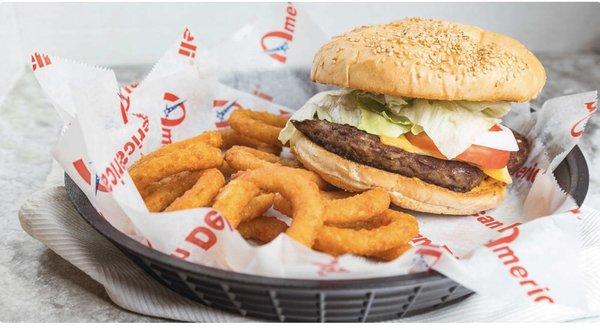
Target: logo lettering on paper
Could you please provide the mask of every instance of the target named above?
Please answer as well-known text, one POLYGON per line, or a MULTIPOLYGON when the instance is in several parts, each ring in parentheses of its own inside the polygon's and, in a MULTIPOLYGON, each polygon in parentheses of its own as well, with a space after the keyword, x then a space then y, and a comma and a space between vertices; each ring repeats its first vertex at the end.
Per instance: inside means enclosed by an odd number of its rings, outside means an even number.
POLYGON ((131 84, 121 87, 118 94, 120 99, 120 108, 123 124, 127 124, 129 120, 128 116, 128 112, 130 108, 131 102, 131 94, 134 89, 138 87, 138 83, 136 82, 131 83, 131 84))
POLYGON ((34 72, 38 69, 48 66, 52 64, 52 62, 49 56, 45 54, 41 54, 36 52, 35 53, 31 55, 31 59, 32 71, 35 71, 34 72))
POLYGON ((179 45, 178 53, 183 56, 188 58, 193 59, 195 58, 197 46, 194 41, 194 37, 191 32, 187 27, 182 35, 182 39, 179 45))
POLYGON ((340 265, 339 266, 339 261, 337 257, 332 257, 329 263, 320 263, 316 262, 312 264, 318 266, 318 269, 317 274, 320 276, 325 277, 329 274, 338 273, 348 273, 349 271, 345 268, 340 265))
POLYGON ((161 115, 161 128, 162 136, 161 143, 164 145, 172 143, 172 131, 174 127, 178 126, 185 120, 186 116, 186 109, 185 104, 186 100, 181 100, 178 96, 173 93, 169 92, 165 92, 163 98, 166 102, 165 107, 161 115))
POLYGON ((123 177, 126 171, 130 156, 135 152, 141 150, 144 141, 149 130, 149 120, 147 116, 137 113, 132 114, 141 120, 141 125, 128 140, 124 142, 116 152, 109 165, 104 168, 101 172, 93 175, 94 179, 92 184, 92 174, 89 170, 85 161, 81 158, 77 159, 72 163, 75 169, 80 176, 88 185, 93 186, 95 195, 99 192, 110 193, 117 184, 124 184, 123 177))
POLYGON ((520 234, 519 223, 515 223, 506 225, 501 221, 483 211, 472 215, 476 221, 497 232, 504 235, 488 242, 485 246, 493 252, 496 256, 506 267, 509 274, 517 280, 520 287, 526 290, 527 296, 535 302, 546 302, 554 305, 554 300, 549 293, 550 289, 534 280, 530 273, 512 248, 510 244, 516 240, 520 234))
POLYGON ((415 254, 417 255, 417 259, 413 260, 413 265, 409 271, 411 273, 423 272, 428 270, 436 264, 442 257, 442 250, 445 250, 458 260, 458 258, 448 246, 444 244, 444 245, 433 244, 432 240, 422 234, 419 234, 409 242, 410 244, 415 247, 415 254))
POLYGON ((524 166, 519 169, 514 175, 516 178, 528 181, 532 183, 534 182, 540 170, 541 169, 537 167, 538 164, 536 163, 532 166, 524 166))
POLYGON ((296 17, 298 13, 296 8, 290 3, 287 4, 286 11, 282 29, 270 31, 263 35, 260 41, 260 45, 263 52, 273 59, 281 63, 286 63, 287 59, 287 52, 293 39, 296 25, 296 17))
POLYGON ((458 259, 458 255, 457 257, 446 244, 442 245, 433 244, 431 240, 427 237, 419 233, 416 237, 411 240, 410 244, 417 247, 432 247, 441 248, 445 250, 451 254, 453 256, 458 259))
POLYGON ((271 95, 265 92, 260 89, 260 85, 256 84, 254 89, 253 94, 258 97, 267 101, 272 102, 273 102, 274 97, 271 95))
POLYGON ((230 225, 221 214, 214 210, 210 210, 204 217, 204 224, 193 228, 187 235, 181 246, 176 248, 171 254, 173 256, 182 259, 187 259, 191 254, 191 250, 199 248, 205 251, 209 250, 219 241, 216 233, 227 229, 233 231, 230 225))
POLYGON ((583 133, 583 127, 592 114, 596 112, 597 106, 596 100, 592 102, 588 102, 584 104, 588 113, 588 114, 576 122, 572 127, 570 133, 572 137, 580 137, 583 133))

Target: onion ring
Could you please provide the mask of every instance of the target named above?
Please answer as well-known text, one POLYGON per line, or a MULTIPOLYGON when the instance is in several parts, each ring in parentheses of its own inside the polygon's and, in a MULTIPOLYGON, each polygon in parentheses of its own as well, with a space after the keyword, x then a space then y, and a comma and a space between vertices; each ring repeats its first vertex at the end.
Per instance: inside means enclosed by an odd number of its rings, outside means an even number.
POLYGON ((216 198, 215 202, 212 207, 221 212, 224 217, 228 220, 232 228, 237 228, 242 219, 242 214, 244 209, 254 197, 260 193, 260 189, 251 182, 238 179, 230 181, 219 193, 216 198))
MULTIPOLYGON (((247 147, 239 146, 234 146, 225 153, 225 159, 231 168, 238 171, 252 170, 265 167, 280 166, 300 166, 296 161, 282 158, 271 154, 247 147)), ((292 170, 297 174, 315 183, 319 188, 323 189, 329 186, 329 184, 314 172, 299 168, 293 168, 292 170)))
POLYGON ((314 183, 297 174, 294 169, 281 166, 274 172, 271 167, 265 167, 246 172, 235 180, 250 182, 263 191, 276 192, 280 194, 293 205, 292 224, 286 232, 289 236, 305 246, 311 247, 315 241, 318 228, 323 224, 323 207, 318 188, 314 183))
POLYGON ((380 214, 389 208, 391 200, 388 192, 381 188, 375 188, 350 197, 338 199, 324 199, 325 207, 325 215, 324 220, 326 225, 336 225, 346 223, 366 220, 380 214))
POLYGON ((225 152, 225 158, 235 170, 246 170, 259 168, 271 164, 277 164, 290 167, 300 167, 300 164, 296 160, 283 158, 270 153, 243 146, 234 146, 225 152))
POLYGON ((293 210, 292 206, 289 201, 287 201, 284 197, 279 194, 276 194, 274 198, 273 204, 273 208, 279 212, 291 218, 293 215, 293 210))
POLYGON ((280 132, 287 122, 287 118, 265 112, 256 112, 246 109, 236 109, 231 115, 228 121, 232 128, 240 134, 260 141, 273 146, 280 146, 282 145, 278 138, 280 132))
POLYGON ((330 200, 337 199, 341 199, 351 197, 356 195, 356 193, 343 190, 336 190, 334 191, 322 191, 321 194, 324 199, 330 200))
POLYGON ((389 209, 369 220, 370 223, 378 223, 380 226, 370 229, 339 228, 330 226, 322 226, 318 231, 318 237, 313 248, 335 256, 347 253, 364 256, 368 256, 373 255, 379 252, 392 249, 408 243, 408 241, 418 234, 418 224, 415 218, 410 215, 389 209))
POLYGON ((253 183, 263 190, 281 194, 285 199, 290 201, 293 207, 293 220, 292 224, 286 232, 292 238, 304 245, 311 247, 315 240, 318 228, 323 224, 323 207, 318 188, 315 184, 299 175, 292 168, 280 167, 277 171, 273 171, 268 166, 245 173, 240 179, 249 181, 253 183))
POLYGON ((193 137, 177 142, 165 145, 158 149, 152 152, 142 156, 139 160, 130 167, 129 171, 133 170, 136 167, 154 158, 158 157, 184 149, 185 149, 192 145, 201 143, 209 145, 216 148, 220 148, 223 143, 223 138, 220 132, 216 131, 207 131, 193 137))
POLYGON ((236 230, 246 239, 251 239, 263 244, 270 242, 280 234, 286 231, 288 228, 287 224, 274 217, 259 217, 241 223, 236 230))
POLYGON ((218 168, 227 180, 229 180, 236 171, 232 168, 230 167, 228 163, 224 160, 221 166, 218 168))
MULTIPOLYGON (((359 194, 355 194, 344 192, 321 192, 325 210, 324 219, 324 224, 334 226, 352 225, 358 222, 367 220, 383 212, 389 208, 390 202, 390 197, 388 192, 380 188, 376 188, 359 194), (331 199, 335 197, 349 196, 351 197, 331 199)), ((276 196, 274 200, 274 209, 287 216, 290 216, 291 208, 290 203, 281 196, 276 196)))
POLYGON ((151 212, 161 212, 175 200, 194 185, 200 175, 200 172, 182 172, 164 179, 151 185, 153 189, 144 197, 144 201, 148 210, 151 212))
POLYGON ((197 143, 189 146, 176 152, 172 152, 157 156, 147 160, 128 171, 138 190, 142 191, 149 185, 164 178, 183 171, 194 171, 217 167, 221 166, 223 159, 220 149, 208 145, 203 143, 197 143))
POLYGON ((199 207, 210 205, 213 200, 225 183, 225 179, 222 173, 216 169, 209 169, 202 172, 200 176, 194 185, 182 195, 173 201, 164 211, 174 211, 199 207))
POLYGON ((225 128, 218 131, 222 134, 223 142, 221 148, 225 150, 230 148, 235 145, 238 145, 250 147, 263 151, 278 155, 281 153, 281 147, 276 146, 272 146, 252 138, 242 135, 231 128, 225 128))
POLYGON ((273 202, 275 195, 274 193, 265 193, 257 196, 252 199, 244 208, 241 214, 241 222, 243 222, 257 218, 263 215, 266 211, 270 209, 273 204, 273 202))

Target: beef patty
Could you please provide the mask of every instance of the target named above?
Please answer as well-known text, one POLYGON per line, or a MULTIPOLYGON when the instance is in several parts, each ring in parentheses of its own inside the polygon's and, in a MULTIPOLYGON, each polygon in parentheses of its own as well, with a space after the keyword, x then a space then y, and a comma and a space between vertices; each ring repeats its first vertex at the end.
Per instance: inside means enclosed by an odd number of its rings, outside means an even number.
MULTIPOLYGON (((291 121, 295 127, 312 141, 329 151, 352 161, 408 177, 416 177, 426 182, 458 192, 468 192, 482 182, 486 176, 481 170, 476 167, 464 162, 440 159, 428 156, 410 153, 398 148, 381 143, 378 136, 370 134, 348 125, 337 124, 320 120, 307 120, 303 121, 291 121)), ((521 158, 525 160, 526 156, 521 158)))

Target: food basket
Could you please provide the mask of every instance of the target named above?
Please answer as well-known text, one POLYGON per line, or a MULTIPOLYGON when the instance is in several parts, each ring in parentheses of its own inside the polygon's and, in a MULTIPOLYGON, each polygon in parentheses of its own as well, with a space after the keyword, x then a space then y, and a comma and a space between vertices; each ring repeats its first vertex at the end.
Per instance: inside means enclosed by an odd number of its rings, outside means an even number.
MULTIPOLYGON (((380 321, 406 317, 438 309, 458 302, 468 297, 473 292, 441 274, 434 271, 405 275, 369 279, 347 280, 309 280, 265 277, 231 272, 188 262, 162 253, 141 244, 115 229, 96 211, 82 191, 66 174, 65 185, 70 199, 79 213, 92 227, 109 240, 146 272, 158 281, 172 290, 194 301, 244 316, 276 321, 339 322, 353 322, 380 321)), ((588 189, 589 177, 586 161, 580 149, 576 146, 554 172, 560 186, 575 199, 578 205, 582 204, 588 189)))

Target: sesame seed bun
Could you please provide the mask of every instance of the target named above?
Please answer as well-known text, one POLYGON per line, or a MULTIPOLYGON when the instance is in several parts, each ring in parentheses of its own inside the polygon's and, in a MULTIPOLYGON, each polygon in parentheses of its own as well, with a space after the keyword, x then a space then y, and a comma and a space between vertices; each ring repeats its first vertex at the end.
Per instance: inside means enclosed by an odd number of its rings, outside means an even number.
POLYGON ((410 18, 386 24, 360 27, 333 39, 320 48, 314 58, 311 73, 312 80, 316 82, 389 95, 440 100, 500 101, 524 102, 537 97, 545 83, 546 77, 544 68, 535 55, 519 42, 502 34, 487 31, 474 26, 437 20, 410 18))
POLYGON ((425 182, 417 178, 411 178, 357 163, 341 157, 328 151, 310 140, 299 131, 295 130, 290 141, 290 147, 295 156, 306 168, 317 173, 325 180, 337 187, 350 191, 363 191, 377 187, 381 187, 389 192, 392 203, 402 208, 435 214, 466 215, 493 208, 499 205, 504 199, 506 192, 506 184, 488 178, 470 191, 465 193, 457 192, 425 182))

